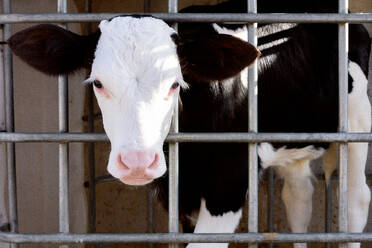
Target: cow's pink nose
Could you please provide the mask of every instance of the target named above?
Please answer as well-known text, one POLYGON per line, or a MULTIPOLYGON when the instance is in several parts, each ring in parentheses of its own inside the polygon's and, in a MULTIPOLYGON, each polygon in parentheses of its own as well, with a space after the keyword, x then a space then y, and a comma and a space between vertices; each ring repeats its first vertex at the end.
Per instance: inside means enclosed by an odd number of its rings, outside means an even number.
POLYGON ((154 174, 158 166, 158 155, 155 151, 135 150, 130 151, 122 152, 118 155, 118 162, 121 172, 122 177, 121 180, 129 184, 141 184, 141 182, 145 183, 150 180, 154 179, 154 174))

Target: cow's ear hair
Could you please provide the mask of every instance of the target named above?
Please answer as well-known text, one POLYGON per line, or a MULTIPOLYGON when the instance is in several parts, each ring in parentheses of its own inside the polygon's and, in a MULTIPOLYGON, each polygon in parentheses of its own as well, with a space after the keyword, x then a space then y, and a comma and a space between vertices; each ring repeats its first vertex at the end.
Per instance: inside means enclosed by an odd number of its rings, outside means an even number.
POLYGON ((176 36, 172 38, 177 46, 177 51, 180 61, 183 75, 187 77, 195 79, 199 81, 204 81, 221 80, 235 76, 243 69, 251 64, 260 56, 260 52, 251 44, 233 36, 224 34, 213 34, 191 40, 185 40, 176 36))
POLYGON ((73 33, 55 25, 47 24, 43 24, 34 26, 18 32, 12 36, 10 38, 7 42, 14 53, 31 66, 40 71, 50 75, 59 75, 73 72, 81 68, 89 68, 91 65, 94 58, 94 54, 100 34, 99 30, 91 35, 83 36, 73 33))

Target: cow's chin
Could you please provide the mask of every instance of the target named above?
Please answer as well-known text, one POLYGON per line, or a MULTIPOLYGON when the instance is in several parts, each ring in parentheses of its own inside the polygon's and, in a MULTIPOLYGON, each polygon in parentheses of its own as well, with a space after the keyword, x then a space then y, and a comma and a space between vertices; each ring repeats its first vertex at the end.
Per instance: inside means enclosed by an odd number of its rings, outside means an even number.
POLYGON ((138 186, 145 185, 150 183, 155 179, 139 178, 120 178, 119 180, 125 184, 127 185, 138 186))

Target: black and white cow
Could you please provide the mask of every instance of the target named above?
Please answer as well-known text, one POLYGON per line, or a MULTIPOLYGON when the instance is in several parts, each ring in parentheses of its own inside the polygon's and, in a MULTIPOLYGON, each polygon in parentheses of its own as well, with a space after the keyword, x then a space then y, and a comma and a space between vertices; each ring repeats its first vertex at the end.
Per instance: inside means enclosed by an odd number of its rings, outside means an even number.
MULTIPOLYGON (((161 20, 150 17, 123 16, 101 22, 96 33, 86 36, 81 36, 52 25, 40 25, 26 29, 14 35, 8 42, 14 53, 35 68, 50 75, 70 73, 80 68, 88 68, 92 70, 87 82, 94 84, 94 89, 103 117, 104 126, 112 147, 108 164, 108 172, 126 184, 141 185, 153 181, 161 198, 166 199, 168 183, 167 177, 162 177, 166 170, 166 161, 163 150, 163 144, 169 130, 173 108, 180 95, 181 102, 180 123, 180 132, 246 132, 248 124, 247 115, 247 67, 257 58, 260 54, 256 48, 246 42, 247 31, 244 25, 193 23, 179 24, 179 34, 161 20)), ((259 61, 258 114, 259 132, 337 132, 338 121, 337 24, 271 24, 259 26, 259 49, 262 55, 259 61)), ((201 233, 232 233, 240 221, 247 190, 247 144, 205 143, 180 144, 180 209, 183 217, 195 210, 200 210, 194 232, 201 233)), ((284 181, 282 196, 286 209, 289 224, 293 232, 306 232, 311 217, 313 188, 310 161, 324 155, 324 169, 327 181, 336 167, 337 152, 333 144, 322 143, 306 144, 301 143, 277 144, 261 143, 258 151, 262 167, 274 166, 284 181)), ((349 74, 349 132, 369 132, 371 124, 371 109, 367 94, 367 77, 370 42, 368 34, 361 25, 350 25, 349 74)), ((349 149, 349 231, 362 232, 367 220, 370 195, 364 172, 367 154, 368 143, 351 143, 349 149)), ((336 12, 337 1, 263 1, 258 1, 258 12, 336 12)), ((193 6, 182 10, 186 12, 238 13, 247 11, 246 1, 231 1, 212 6, 193 6)), ((229 244, 189 244, 188 247, 227 247, 229 244)), ((355 242, 348 247, 360 247, 355 242)), ((298 248, 306 244, 294 244, 298 248)))

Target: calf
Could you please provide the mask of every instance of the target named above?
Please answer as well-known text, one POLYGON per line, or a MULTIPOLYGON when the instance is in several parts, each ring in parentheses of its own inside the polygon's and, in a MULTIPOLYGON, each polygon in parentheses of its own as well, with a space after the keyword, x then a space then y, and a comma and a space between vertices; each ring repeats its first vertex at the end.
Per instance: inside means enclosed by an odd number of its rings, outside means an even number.
MULTIPOLYGON (((208 24, 180 24, 178 34, 163 21, 151 17, 121 16, 108 21, 102 21, 97 32, 87 36, 81 36, 52 25, 38 25, 15 34, 8 42, 14 53, 35 68, 50 75, 69 73, 84 67, 92 70, 87 82, 93 84, 95 94, 102 112, 104 127, 112 146, 108 164, 108 171, 124 183, 134 185, 146 184, 153 181, 161 199, 167 199, 168 180, 164 175, 166 168, 163 144, 169 130, 173 108, 180 95, 181 101, 180 132, 246 132, 248 124, 247 103, 247 68, 261 53, 244 40, 248 36, 244 25, 208 24)), ((337 132, 338 118, 337 25, 319 24, 271 24, 258 26, 259 48, 262 54, 259 64, 258 107, 258 132, 337 132)), ((224 143, 185 143, 180 145, 180 213, 183 220, 195 210, 200 210, 194 233, 229 233, 234 231, 240 220, 247 190, 248 168, 248 144, 224 143)), ((336 167, 336 150, 334 144, 320 143, 309 144, 299 143, 261 143, 258 150, 262 168, 273 166, 284 180, 282 196, 287 212, 288 222, 293 232, 307 232, 312 210, 312 190, 310 161, 324 155, 324 168, 327 181, 336 167)), ((367 94, 367 77, 370 42, 368 35, 361 25, 350 25, 349 78, 349 132, 370 132, 371 110, 367 94)), ((349 231, 361 232, 366 224, 370 194, 364 174, 368 145, 364 143, 349 143, 349 231)), ((259 12, 332 12, 335 7, 330 1, 302 3, 288 1, 273 1, 259 2, 259 12)), ((246 12, 246 1, 230 1, 213 6, 195 6, 182 10, 186 12, 226 12, 233 13, 246 12)), ((228 244, 189 244, 188 247, 227 247, 228 244)), ((348 247, 360 247, 354 243, 348 247)), ((306 244, 294 244, 298 248, 306 244)))

